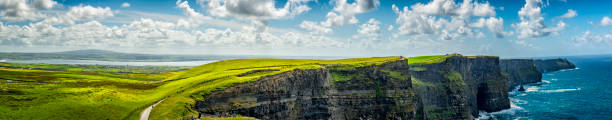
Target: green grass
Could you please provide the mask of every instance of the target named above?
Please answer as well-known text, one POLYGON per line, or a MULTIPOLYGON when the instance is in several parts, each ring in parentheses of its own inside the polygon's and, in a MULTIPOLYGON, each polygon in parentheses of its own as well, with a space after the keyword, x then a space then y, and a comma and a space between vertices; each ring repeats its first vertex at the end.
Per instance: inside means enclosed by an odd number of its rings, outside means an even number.
POLYGON ((409 64, 426 64, 439 63, 445 61, 447 57, 448 58, 454 56, 463 56, 460 54, 449 54, 447 55, 440 55, 424 56, 420 56, 405 58, 407 59, 409 64))
POLYGON ((410 76, 401 75, 403 74, 397 71, 393 71, 384 69, 382 70, 380 70, 386 73, 391 77, 395 79, 404 80, 404 81, 409 79, 410 76))
POLYGON ((149 73, 127 73, 107 71, 105 67, 100 70, 82 71, 74 70, 78 68, 84 70, 84 67, 60 66, 61 69, 56 69, 57 66, 40 64, 31 65, 38 70, 23 69, 19 67, 0 67, 0 119, 137 119, 144 108, 166 97, 166 100, 154 108, 149 119, 176 119, 182 117, 189 117, 197 115, 191 108, 197 100, 204 100, 203 96, 217 90, 222 90, 237 84, 255 81, 262 77, 276 74, 297 69, 320 69, 328 66, 349 65, 354 67, 379 64, 389 61, 401 60, 401 57, 376 57, 374 58, 363 58, 332 60, 282 59, 241 59, 221 61, 208 64, 177 72, 149 73), (239 77, 239 75, 253 70, 274 69, 279 70, 254 73, 239 77), (12 84, 7 82, 6 80, 13 80, 12 84))

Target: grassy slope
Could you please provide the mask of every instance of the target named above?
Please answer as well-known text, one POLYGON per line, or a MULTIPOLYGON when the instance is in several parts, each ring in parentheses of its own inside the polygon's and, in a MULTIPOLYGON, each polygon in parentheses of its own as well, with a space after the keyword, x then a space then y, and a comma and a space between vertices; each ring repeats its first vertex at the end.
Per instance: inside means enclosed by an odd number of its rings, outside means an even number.
MULTIPOLYGON (((0 119, 136 119, 143 108, 163 98, 168 98, 155 108, 152 113, 151 119, 174 119, 181 116, 189 116, 195 113, 189 108, 197 100, 204 99, 200 96, 215 90, 220 90, 235 84, 254 81, 263 76, 276 74, 295 69, 318 69, 330 64, 353 64, 357 66, 381 63, 385 61, 402 59, 398 57, 378 57, 376 58, 364 58, 333 60, 280 59, 243 59, 222 61, 199 66, 186 71, 155 74, 114 73, 105 71, 87 72, 77 72, 69 70, 50 71, 58 69, 41 70, 16 69, 16 67, 0 68, 0 119), (278 69, 278 71, 271 71, 238 77, 239 74, 258 69, 278 69), (5 80, 14 80, 10 84, 5 80), (152 79, 146 76, 157 76, 152 79), (126 75, 133 75, 127 78, 126 75)), ((40 69, 46 65, 40 65, 40 69)))

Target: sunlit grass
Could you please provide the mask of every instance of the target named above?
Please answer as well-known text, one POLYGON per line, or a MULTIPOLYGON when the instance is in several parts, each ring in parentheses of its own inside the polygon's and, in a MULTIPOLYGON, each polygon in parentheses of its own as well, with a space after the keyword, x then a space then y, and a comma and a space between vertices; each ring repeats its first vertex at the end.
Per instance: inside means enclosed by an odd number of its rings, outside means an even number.
POLYGON ((137 119, 143 109, 160 100, 166 98, 166 100, 154 108, 151 114, 150 119, 173 119, 190 116, 195 116, 196 112, 191 109, 196 100, 204 100, 203 96, 217 90, 222 90, 233 85, 248 82, 253 82, 263 77, 297 69, 319 69, 329 65, 344 64, 350 64, 355 67, 383 63, 387 61, 401 60, 401 57, 377 57, 373 58, 364 58, 333 60, 281 59, 244 59, 220 61, 200 66, 187 70, 178 72, 150 73, 143 74, 110 72, 102 70, 85 72, 64 66, 61 70, 39 67, 44 65, 37 65, 39 70, 33 70, 14 67, 0 68, 0 119, 137 119), (274 69, 279 71, 259 72, 239 77, 238 75, 254 70, 274 69), (8 84, 6 80, 13 80, 8 84))

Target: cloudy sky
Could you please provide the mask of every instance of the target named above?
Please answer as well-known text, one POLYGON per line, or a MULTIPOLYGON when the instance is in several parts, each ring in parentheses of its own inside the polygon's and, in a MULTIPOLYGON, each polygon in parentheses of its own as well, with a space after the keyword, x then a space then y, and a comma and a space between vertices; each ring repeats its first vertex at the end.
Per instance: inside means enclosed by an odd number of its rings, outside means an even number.
POLYGON ((505 57, 552 56, 567 55, 606 54, 612 53, 612 11, 610 0, 409 0, 282 0, 278 1, 268 0, 146 0, 137 1, 116 0, 0 0, 0 52, 49 52, 82 49, 101 49, 125 52, 165 54, 233 54, 237 55, 352 56, 386 56, 395 55, 412 56, 433 54, 460 53, 470 55, 495 55, 505 57))

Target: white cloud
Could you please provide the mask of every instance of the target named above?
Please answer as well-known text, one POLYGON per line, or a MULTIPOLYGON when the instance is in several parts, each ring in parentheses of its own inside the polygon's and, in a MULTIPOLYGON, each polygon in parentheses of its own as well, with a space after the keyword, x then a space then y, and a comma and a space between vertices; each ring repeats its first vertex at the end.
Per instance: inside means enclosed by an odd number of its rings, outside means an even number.
POLYGON ((5 20, 12 21, 34 20, 37 20, 43 17, 44 17, 44 15, 38 12, 35 11, 37 10, 46 9, 50 9, 57 5, 57 2, 56 2, 52 0, 3 0, 1 1, 0 2, 0 17, 5 20))
POLYGON ((439 39, 446 40, 454 39, 460 36, 479 37, 483 36, 481 32, 473 29, 474 28, 488 28, 491 32, 495 33, 497 37, 502 37, 510 33, 503 32, 503 18, 494 18, 495 14, 495 8, 489 5, 489 3, 483 3, 473 2, 470 0, 466 0, 459 4, 457 4, 452 0, 434 0, 426 4, 420 3, 411 6, 410 8, 406 6, 401 10, 396 5, 392 5, 392 9, 398 16, 396 20, 398 33, 402 35, 439 35, 439 39), (477 23, 471 23, 473 17, 481 17, 477 23), (487 16, 492 16, 487 19, 483 18, 487 16), (450 17, 450 21, 446 19, 450 17))
POLYGON ((358 30, 357 31, 358 35, 367 37, 371 38, 378 39, 379 36, 380 38, 380 26, 378 26, 382 23, 372 18, 366 23, 361 25, 360 25, 358 30))
POLYGON ((564 14, 561 16, 559 17, 564 18, 572 18, 577 16, 578 15, 576 11, 571 9, 568 9, 568 12, 564 14))
POLYGON ((127 8, 131 6, 130 3, 125 2, 121 4, 122 9, 123 8, 127 8))
MULTIPOLYGON (((381 4, 378 0, 356 0, 352 3, 348 3, 348 1, 346 0, 338 0, 332 3, 333 5, 334 3, 334 8, 326 14, 326 20, 324 21, 319 22, 319 25, 315 25, 323 28, 319 29, 315 29, 317 30, 332 30, 331 27, 343 26, 345 24, 355 24, 359 22, 359 21, 355 16, 356 14, 360 14, 374 10, 381 4)), ((311 21, 303 21, 302 25, 303 24, 307 24, 314 23, 311 21)), ((309 30, 314 30, 314 29, 306 29, 309 30)), ((313 31, 316 32, 318 31, 313 31)))
POLYGON ((600 25, 603 26, 608 26, 612 25, 612 18, 611 20, 608 16, 604 16, 600 22, 600 25))
POLYGON ((449 15, 472 16, 495 16, 495 13, 496 14, 494 10, 495 8, 489 5, 489 3, 484 3, 472 2, 472 0, 465 0, 460 4, 462 5, 456 5, 456 4, 454 0, 434 0, 426 4, 420 3, 411 6, 412 10, 413 8, 413 12, 430 15, 449 15))
POLYGON ((564 22, 560 21, 557 25, 557 27, 551 28, 546 27, 543 23, 544 19, 541 14, 541 9, 543 9, 539 6, 542 5, 542 0, 526 0, 526 3, 522 9, 518 12, 520 19, 520 23, 513 24, 513 28, 514 26, 518 35, 518 38, 531 38, 542 37, 550 35, 551 32, 556 32, 565 29, 566 25, 564 22))
POLYGON ((50 9, 57 5, 58 3, 56 1, 50 0, 35 0, 34 3, 33 7, 37 9, 50 9))
POLYGON ((387 29, 388 31, 392 31, 394 28, 394 26, 393 25, 389 25, 387 29))
POLYGON ((184 13, 185 14, 190 17, 199 17, 203 16, 203 15, 197 12, 193 9, 190 6, 187 1, 177 0, 176 4, 178 8, 180 8, 184 13))
MULTIPOLYGON (((267 20, 274 19, 279 19, 290 18, 294 16, 305 12, 310 10, 311 8, 303 4, 312 1, 310 0, 288 0, 282 8, 276 8, 275 0, 199 0, 210 15, 218 17, 231 17, 250 20, 251 24, 255 26, 257 31, 260 32, 267 30, 267 20)), ((181 0, 178 0, 177 2, 177 3, 181 0)))
POLYGON ((391 7, 398 16, 397 20, 396 18, 396 22, 399 26, 398 25, 399 34, 411 35, 420 34, 433 34, 441 30, 443 26, 447 21, 443 19, 439 19, 435 17, 417 13, 409 10, 408 7, 404 7, 403 11, 400 11, 398 7, 394 5, 391 7))
POLYGON ((77 21, 93 19, 101 18, 110 17, 114 16, 114 14, 109 7, 101 8, 103 7, 93 7, 89 5, 84 6, 82 5, 78 5, 80 6, 75 6, 70 8, 70 9, 66 14, 66 16, 72 19, 77 21))
POLYGON ((327 16, 326 17, 327 19, 323 22, 320 24, 328 27, 335 26, 341 26, 345 24, 346 23, 351 24, 355 24, 359 21, 358 20, 354 15, 363 13, 376 9, 380 4, 381 3, 377 0, 356 0, 352 3, 348 3, 348 1, 346 0, 337 0, 334 4, 334 6, 333 11, 328 12, 327 16))
POLYGON ((583 45, 592 44, 597 44, 608 43, 612 42, 612 34, 608 33, 608 34, 599 35, 593 34, 593 33, 589 31, 585 31, 580 35, 573 38, 575 45, 579 46, 583 45))
POLYGON ((498 18, 490 17, 486 19, 485 18, 481 18, 476 22, 471 24, 470 26, 475 27, 483 28, 484 27, 488 28, 491 32, 496 33, 494 34, 498 37, 508 36, 507 35, 511 34, 511 33, 503 31, 503 20, 502 18, 498 18))
POLYGON ((260 20, 272 19, 276 19, 290 17, 310 10, 310 7, 301 4, 310 1, 304 0, 288 0, 282 8, 276 8, 275 1, 271 0, 200 0, 209 13, 211 15, 221 17, 235 17, 260 20))
POLYGON ((320 25, 315 22, 309 21, 303 21, 299 26, 300 28, 305 29, 313 32, 310 33, 317 34, 326 34, 333 33, 333 30, 331 28, 325 27, 320 25))
POLYGON ((113 26, 104 25, 97 21, 93 21, 77 24, 57 26, 51 23, 56 23, 63 19, 53 18, 48 18, 46 20, 22 26, 14 25, 5 25, 0 22, 0 37, 5 39, 0 39, 0 45, 27 46, 46 46, 111 47, 198 47, 214 48, 216 47, 223 48, 280 48, 309 48, 342 47, 343 43, 331 38, 309 34, 305 34, 297 32, 285 31, 285 33, 256 32, 256 28, 246 27, 243 30, 233 31, 229 28, 223 29, 208 28, 204 31, 196 30, 190 31, 179 29, 178 25, 172 22, 157 21, 152 19, 142 19, 134 21, 128 24, 113 26))

